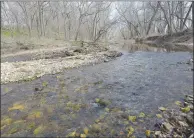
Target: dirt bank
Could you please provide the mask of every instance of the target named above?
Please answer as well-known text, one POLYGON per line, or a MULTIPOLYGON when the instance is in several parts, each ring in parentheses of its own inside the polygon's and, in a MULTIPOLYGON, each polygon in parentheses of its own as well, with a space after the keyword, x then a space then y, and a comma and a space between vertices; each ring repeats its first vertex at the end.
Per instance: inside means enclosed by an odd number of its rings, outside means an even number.
POLYGON ((191 29, 188 29, 181 32, 174 33, 170 35, 166 35, 150 36, 143 38, 138 38, 136 39, 136 43, 142 43, 153 46, 158 47, 164 48, 168 50, 166 51, 193 51, 193 33, 191 29))

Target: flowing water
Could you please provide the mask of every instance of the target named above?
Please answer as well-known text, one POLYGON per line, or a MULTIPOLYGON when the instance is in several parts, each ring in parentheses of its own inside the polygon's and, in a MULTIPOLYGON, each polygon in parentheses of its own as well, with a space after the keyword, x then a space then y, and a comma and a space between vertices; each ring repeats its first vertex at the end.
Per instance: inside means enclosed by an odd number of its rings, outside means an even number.
POLYGON ((121 136, 127 134, 126 129, 127 127, 132 126, 135 130, 134 135, 137 137, 145 137, 145 129, 154 129, 154 125, 158 118, 154 115, 159 112, 157 108, 161 106, 168 107, 173 105, 175 101, 182 100, 185 94, 192 94, 193 90, 193 76, 192 65, 186 64, 189 59, 192 58, 192 54, 188 52, 174 52, 170 53, 162 52, 136 52, 132 53, 124 53, 124 55, 112 61, 92 66, 87 66, 76 69, 70 69, 58 74, 52 75, 46 75, 38 79, 28 82, 12 83, 1 85, 1 112, 3 121, 8 118, 12 120, 1 130, 1 134, 7 136, 64 136, 72 132, 83 133, 83 128, 87 127, 89 130, 88 136, 121 136), (109 102, 105 107, 100 105, 98 101, 102 99, 109 102), (137 116, 136 121, 128 121, 128 115, 133 115, 137 116), (142 118, 138 117, 140 112, 144 112, 146 116, 142 118), (13 110, 14 106, 19 110, 13 110), (21 107, 17 107, 19 104, 21 107), (127 119, 125 116, 127 113, 127 119), (15 125, 20 123, 20 125, 15 125))

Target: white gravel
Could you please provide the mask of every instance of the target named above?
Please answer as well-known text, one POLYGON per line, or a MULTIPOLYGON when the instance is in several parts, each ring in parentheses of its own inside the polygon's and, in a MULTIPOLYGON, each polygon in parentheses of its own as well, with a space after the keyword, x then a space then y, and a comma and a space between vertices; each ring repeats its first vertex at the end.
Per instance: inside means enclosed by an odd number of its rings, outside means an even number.
POLYGON ((68 57, 55 59, 44 59, 29 61, 16 62, 12 62, 8 63, 9 62, 1 63, 1 84, 4 84, 10 82, 14 82, 24 80, 28 80, 32 79, 36 77, 40 77, 46 74, 55 74, 55 73, 63 71, 65 69, 77 67, 84 65, 93 64, 103 62, 110 53, 110 52, 106 51, 108 52, 91 53, 91 54, 75 56, 68 57))

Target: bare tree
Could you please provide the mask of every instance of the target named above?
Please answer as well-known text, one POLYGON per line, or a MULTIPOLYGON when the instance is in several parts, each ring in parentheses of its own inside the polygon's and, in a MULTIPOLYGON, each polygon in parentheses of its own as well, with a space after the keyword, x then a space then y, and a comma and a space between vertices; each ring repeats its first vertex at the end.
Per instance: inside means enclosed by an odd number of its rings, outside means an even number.
POLYGON ((34 2, 2 2, 1 6, 2 16, 2 27, 9 29, 10 32, 16 31, 27 32, 28 36, 47 37, 51 37, 62 38, 66 40, 74 39, 75 41, 80 40, 86 40, 95 41, 104 40, 108 38, 112 34, 116 34, 116 36, 124 39, 128 39, 139 36, 144 36, 152 34, 157 33, 161 34, 166 33, 172 34, 174 32, 181 31, 191 27, 192 15, 191 11, 193 4, 185 1, 179 2, 174 1, 170 2, 86 2, 82 1, 76 2, 66 2, 62 1, 54 2, 46 1, 48 2, 40 1, 34 2))

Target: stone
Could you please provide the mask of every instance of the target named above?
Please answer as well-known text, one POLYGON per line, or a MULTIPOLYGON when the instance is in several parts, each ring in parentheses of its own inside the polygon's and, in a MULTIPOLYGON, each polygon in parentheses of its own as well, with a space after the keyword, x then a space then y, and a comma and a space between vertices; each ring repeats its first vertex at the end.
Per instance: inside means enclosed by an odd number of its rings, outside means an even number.
POLYGON ((120 52, 115 56, 118 57, 119 57, 123 55, 124 54, 120 52))
POLYGON ((189 110, 193 110, 193 105, 191 103, 188 107, 191 109, 189 110))
POLYGON ((102 127, 98 124, 93 124, 92 129, 91 127, 91 131, 96 132, 96 133, 100 132, 101 128, 102 127))
POLYGON ((178 121, 179 125, 183 127, 188 127, 188 124, 187 123, 182 121, 178 121))
POLYGON ((188 102, 184 102, 184 106, 188 106, 190 104, 188 102))
POLYGON ((193 59, 191 59, 185 64, 192 64, 193 63, 193 59))
POLYGON ((193 96, 191 95, 186 95, 185 97, 185 101, 189 103, 192 103, 193 105, 193 96))
POLYGON ((193 115, 189 114, 187 115, 185 116, 187 117, 185 117, 187 121, 189 124, 193 124, 194 119, 193 121, 193 115))
POLYGON ((166 111, 166 108, 162 107, 159 107, 159 110, 162 111, 166 111))
POLYGON ((193 134, 189 136, 189 138, 193 138, 194 136, 194 134, 193 134))
POLYGON ((73 56, 75 55, 71 52, 67 51, 65 51, 65 55, 68 56, 73 56))
POLYGON ((173 127, 170 123, 164 122, 162 125, 164 129, 168 130, 166 131, 170 131, 174 128, 173 127))
POLYGON ((104 62, 108 62, 109 60, 108 59, 104 59, 104 62))
POLYGON ((161 133, 161 131, 155 131, 154 135, 155 134, 157 136, 159 136, 161 133))
POLYGON ((121 117, 124 119, 128 119, 128 114, 127 113, 123 113, 122 115, 121 113, 121 117))
POLYGON ((82 53, 82 49, 76 49, 72 52, 75 52, 82 53))

